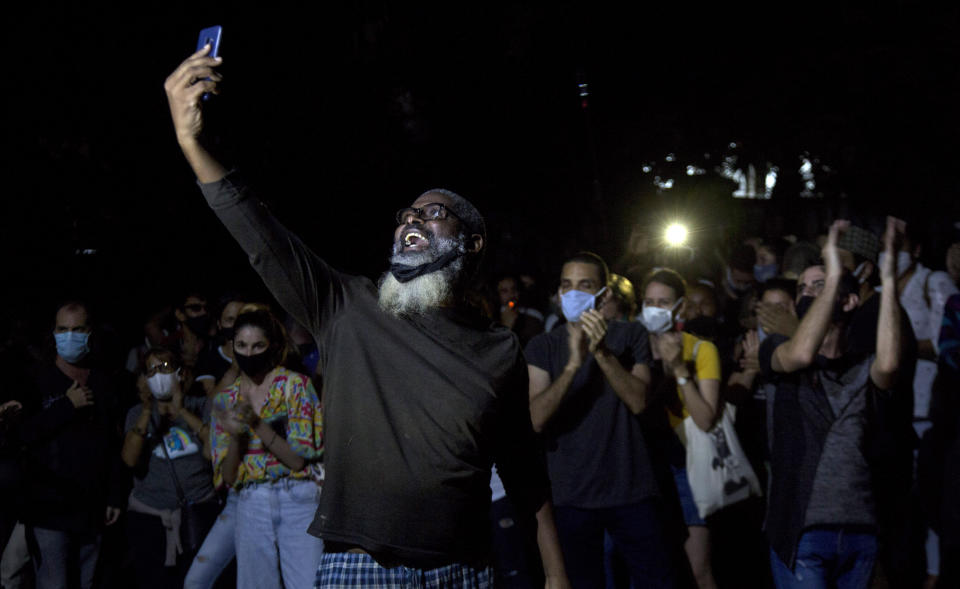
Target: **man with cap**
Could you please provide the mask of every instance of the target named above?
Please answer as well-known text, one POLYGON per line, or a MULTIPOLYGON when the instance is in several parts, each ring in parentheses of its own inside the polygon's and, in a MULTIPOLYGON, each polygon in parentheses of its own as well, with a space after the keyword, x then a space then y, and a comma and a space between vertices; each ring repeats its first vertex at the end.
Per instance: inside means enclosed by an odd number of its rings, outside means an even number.
POLYGON ((851 225, 845 233, 840 236, 837 246, 842 265, 855 277, 860 285, 859 295, 861 307, 875 292, 875 288, 879 283, 879 277, 877 271, 877 259, 881 246, 879 238, 873 233, 863 228, 851 225))
POLYGON ((566 578, 553 521, 549 481, 528 410, 526 368, 516 337, 506 329, 496 329, 464 306, 464 286, 480 259, 487 238, 483 218, 468 200, 444 188, 427 191, 397 213, 390 268, 376 285, 367 278, 338 273, 280 224, 234 173, 229 173, 200 143, 202 92, 217 92, 219 58, 207 58, 208 46, 189 57, 167 79, 165 87, 180 148, 196 174, 208 203, 248 255, 253 266, 282 306, 312 333, 321 350, 325 420, 325 482, 318 511, 308 531, 323 538, 326 548, 317 577, 317 586, 378 587, 414 583, 428 587, 488 587, 493 580, 489 560, 489 481, 494 463, 518 511, 535 516, 548 587, 565 587, 566 578))

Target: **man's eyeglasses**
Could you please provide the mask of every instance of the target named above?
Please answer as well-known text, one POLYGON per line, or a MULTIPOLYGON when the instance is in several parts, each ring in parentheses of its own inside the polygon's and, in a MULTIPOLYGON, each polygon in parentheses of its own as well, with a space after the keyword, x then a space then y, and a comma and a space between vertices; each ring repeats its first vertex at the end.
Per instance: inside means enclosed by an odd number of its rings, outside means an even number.
POLYGON ((399 210, 396 215, 396 220, 399 225, 407 224, 414 216, 424 221, 439 220, 444 220, 451 216, 458 219, 458 216, 444 205, 440 203, 429 203, 420 208, 408 207, 399 210))
POLYGON ((168 361, 162 361, 152 366, 147 368, 145 372, 146 376, 153 376, 159 372, 166 374, 173 373, 175 369, 174 365, 168 361))

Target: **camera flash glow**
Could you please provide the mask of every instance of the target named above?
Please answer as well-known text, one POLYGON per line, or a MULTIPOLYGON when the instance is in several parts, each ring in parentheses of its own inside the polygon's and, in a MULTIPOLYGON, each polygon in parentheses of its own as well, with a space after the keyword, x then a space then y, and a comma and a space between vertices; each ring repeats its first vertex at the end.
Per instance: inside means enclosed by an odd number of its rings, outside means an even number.
POLYGON ((677 223, 673 223, 666 228, 664 238, 667 244, 671 246, 678 246, 682 245, 686 242, 688 235, 688 230, 684 225, 677 223))

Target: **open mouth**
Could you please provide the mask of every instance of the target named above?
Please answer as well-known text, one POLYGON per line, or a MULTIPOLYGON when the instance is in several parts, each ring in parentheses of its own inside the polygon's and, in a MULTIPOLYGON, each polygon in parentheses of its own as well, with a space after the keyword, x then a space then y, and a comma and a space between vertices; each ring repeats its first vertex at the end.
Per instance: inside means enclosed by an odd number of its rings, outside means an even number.
POLYGON ((405 232, 401 237, 401 241, 403 245, 403 250, 419 251, 428 247, 429 245, 429 240, 424 234, 417 230, 413 229, 405 232))

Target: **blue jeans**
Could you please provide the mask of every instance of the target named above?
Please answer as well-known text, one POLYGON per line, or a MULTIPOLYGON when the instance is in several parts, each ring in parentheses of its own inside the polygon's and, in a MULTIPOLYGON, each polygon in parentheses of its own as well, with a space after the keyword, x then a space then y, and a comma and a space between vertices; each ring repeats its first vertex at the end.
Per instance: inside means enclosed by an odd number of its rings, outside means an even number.
POLYGON ((297 589, 312 587, 323 552, 323 541, 307 533, 307 528, 313 519, 319 500, 320 491, 316 484, 309 480, 283 479, 275 482, 255 484, 241 489, 238 493, 235 539, 237 562, 237 589, 297 589))
POLYGON ((605 587, 604 560, 604 531, 608 532, 628 568, 632 584, 635 589, 662 588, 674 588, 676 574, 672 565, 676 559, 668 546, 660 513, 660 502, 651 499, 634 504, 618 507, 589 509, 564 506, 555 507, 555 515, 560 542, 569 579, 574 589, 601 589, 605 587))
POLYGON ((315 589, 369 588, 374 589, 492 589, 494 576, 492 568, 476 568, 459 564, 454 564, 431 569, 421 569, 399 566, 388 568, 381 566, 369 554, 343 552, 324 554, 315 579, 315 589))
POLYGON ((206 537, 191 565, 184 581, 184 589, 211 589, 236 554, 235 541, 235 533, 238 497, 237 492, 231 489, 228 493, 226 503, 221 513, 206 537))
POLYGON ((851 532, 840 529, 814 529, 803 533, 798 544, 796 562, 792 572, 771 549, 771 568, 777 589, 863 589, 869 586, 877 554, 878 545, 876 534, 851 532))
POLYGON ((705 520, 700 517, 690 484, 687 471, 685 467, 671 466, 685 522, 687 526, 707 526, 705 520))
POLYGON ((100 549, 101 536, 98 532, 76 533, 38 528, 28 528, 27 532, 28 536, 32 535, 37 553, 32 555, 36 566, 36 586, 41 589, 65 589, 69 587, 78 587, 82 589, 91 589, 100 549))

